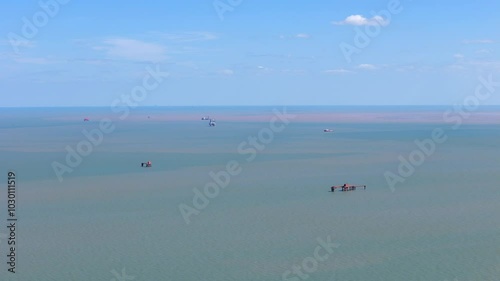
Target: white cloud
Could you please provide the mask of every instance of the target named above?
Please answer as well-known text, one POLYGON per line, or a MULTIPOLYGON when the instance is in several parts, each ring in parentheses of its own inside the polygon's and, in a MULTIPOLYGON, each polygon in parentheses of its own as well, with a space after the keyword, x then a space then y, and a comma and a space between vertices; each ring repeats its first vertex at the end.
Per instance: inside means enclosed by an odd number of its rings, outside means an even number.
POLYGON ((218 37, 215 33, 209 32, 189 32, 169 33, 153 32, 154 35, 164 39, 176 42, 187 42, 206 41, 218 39, 218 37))
MULTIPOLYGON (((275 73, 277 72, 273 69, 266 66, 259 65, 258 67, 257 65, 257 70, 251 71, 254 73, 258 75, 265 75, 273 73, 275 73)), ((279 71, 278 69, 277 71, 279 71)))
POLYGON ((336 69, 326 70, 325 73, 330 74, 343 74, 354 73, 353 71, 347 70, 342 68, 340 69, 336 69))
POLYGON ((302 33, 300 33, 295 36, 296 38, 305 39, 309 39, 311 36, 308 34, 302 33))
POLYGON ((477 54, 490 54, 491 52, 491 50, 487 49, 479 49, 481 50, 477 50, 476 53, 477 54))
POLYGON ((220 70, 219 73, 220 74, 228 76, 230 76, 234 74, 234 71, 230 69, 222 69, 224 70, 220 70))
POLYGON ((453 64, 448 66, 447 65, 447 69, 448 69, 452 71, 462 71, 466 69, 463 65, 457 64, 453 64))
POLYGON ((495 42, 495 41, 488 39, 481 39, 477 40, 465 40, 461 43, 466 44, 491 44, 495 42))
POLYGON ((16 47, 27 48, 34 48, 36 45, 35 41, 25 39, 23 40, 16 41, 4 40, 0 40, 0 46, 10 46, 15 45, 16 47))
POLYGON ((415 71, 417 69, 416 66, 412 65, 402 65, 404 66, 400 66, 396 68, 396 71, 401 72, 415 71))
POLYGON ((49 56, 45 57, 38 57, 21 55, 15 54, 8 52, 0 52, 0 60, 1 60, 18 63, 19 64, 52 64, 67 63, 68 61, 67 59, 63 59, 49 56))
POLYGON ((371 18, 367 18, 361 15, 350 15, 352 16, 348 16, 345 20, 338 22, 333 22, 333 24, 338 25, 352 25, 357 26, 372 25, 376 25, 385 26, 389 24, 389 21, 380 16, 376 15, 371 18))
POLYGON ((494 72, 500 70, 500 61, 495 60, 473 59, 465 59, 456 61, 451 64, 446 66, 447 69, 457 71, 468 71, 489 72, 494 72))
POLYGON ((303 69, 282 69, 281 72, 286 74, 297 75, 302 75, 307 73, 307 71, 303 69))
POLYGON ((103 41, 103 45, 93 47, 93 49, 106 52, 108 56, 113 58, 117 58, 136 61, 149 61, 156 62, 161 61, 167 59, 166 50, 164 46, 158 44, 145 42, 133 39, 121 38, 111 38, 103 41))
POLYGON ((463 59, 465 56, 463 54, 457 53, 458 54, 454 54, 454 58, 459 59, 463 59))
POLYGON ((286 35, 280 34, 278 38, 282 40, 291 39, 310 39, 311 37, 311 35, 306 33, 297 33, 299 34, 291 35, 286 35))
POLYGON ((369 70, 374 70, 378 68, 374 65, 370 64, 361 64, 357 66, 358 69, 369 70))
POLYGON ((471 65, 483 71, 499 71, 500 69, 500 61, 488 60, 475 60, 467 62, 471 65))
POLYGON ((35 64, 46 64, 57 63, 57 61, 53 61, 46 58, 40 57, 16 57, 15 56, 14 61, 18 63, 35 64))

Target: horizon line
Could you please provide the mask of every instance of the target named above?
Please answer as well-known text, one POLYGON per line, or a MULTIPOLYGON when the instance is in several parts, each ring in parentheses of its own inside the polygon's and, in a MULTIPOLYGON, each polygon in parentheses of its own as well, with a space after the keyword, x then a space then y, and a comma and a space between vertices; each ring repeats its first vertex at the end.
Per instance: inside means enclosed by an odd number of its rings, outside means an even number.
MULTIPOLYGON (((426 104, 416 105, 401 104, 393 105, 335 105, 331 104, 325 105, 314 104, 308 105, 280 105, 275 105, 154 105, 138 106, 133 108, 135 109, 139 108, 164 107, 226 107, 275 107, 279 106, 292 107, 398 107, 402 106, 409 107, 448 107, 454 105, 448 104, 440 104, 424 105, 426 104)), ((108 108, 111 106, 93 105, 84 105, 80 106, 68 105, 56 105, 52 106, 0 106, 0 109, 24 108, 28 109, 29 108, 108 108)), ((500 104, 491 104, 487 105, 480 105, 480 107, 491 107, 500 106, 500 104)))

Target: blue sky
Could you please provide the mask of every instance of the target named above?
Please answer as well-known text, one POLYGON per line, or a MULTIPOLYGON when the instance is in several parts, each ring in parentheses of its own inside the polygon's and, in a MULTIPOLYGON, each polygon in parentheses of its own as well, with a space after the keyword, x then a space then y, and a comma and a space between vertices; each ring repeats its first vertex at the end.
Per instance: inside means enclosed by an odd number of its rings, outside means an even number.
MULTIPOLYGON (((459 103, 474 91, 479 82, 478 77, 492 75, 494 81, 500 80, 500 22, 498 1, 433 1, 429 0, 317 1, 292 0, 284 1, 244 0, 120 1, 43 0, 39 1, 5 1, 0 12, 0 106, 109 106, 113 100, 141 85, 148 68, 157 68, 170 74, 158 87, 150 91, 140 105, 341 105, 445 105, 459 103), (357 48, 348 61, 340 47, 348 45, 357 48), (368 44, 356 45, 355 36, 360 32, 369 38, 368 44), (50 15, 40 4, 53 3, 50 15), (229 8, 223 14, 214 7, 215 2, 220 9, 229 8), (26 25, 33 25, 37 31, 29 30, 26 25)), ((500 89, 490 98, 484 104, 500 104, 500 89)))

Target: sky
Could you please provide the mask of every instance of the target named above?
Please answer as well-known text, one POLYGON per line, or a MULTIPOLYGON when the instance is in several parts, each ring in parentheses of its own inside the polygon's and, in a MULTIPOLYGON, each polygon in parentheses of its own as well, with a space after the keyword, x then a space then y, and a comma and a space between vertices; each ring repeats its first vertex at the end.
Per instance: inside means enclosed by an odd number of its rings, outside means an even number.
MULTIPOLYGON (((318 1, 292 0, 283 1, 255 0, 166 0, 160 1, 27 0, 23 1, 4 1, 0 14, 0 107, 65 106, 110 106, 114 100, 129 97, 139 106, 274 105, 458 105, 475 93, 481 78, 500 81, 500 2, 495 0, 462 1, 408 0, 380 0, 364 1, 342 0, 318 1)), ((500 104, 500 88, 480 104, 500 104)))

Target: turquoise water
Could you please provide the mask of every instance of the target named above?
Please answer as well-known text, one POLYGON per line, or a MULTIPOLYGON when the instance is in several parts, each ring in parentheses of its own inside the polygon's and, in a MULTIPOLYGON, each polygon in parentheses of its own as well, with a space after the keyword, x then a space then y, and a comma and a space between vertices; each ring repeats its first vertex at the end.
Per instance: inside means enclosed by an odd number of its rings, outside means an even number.
MULTIPOLYGON (((402 108, 290 108, 298 116, 250 161, 237 151, 240 144, 269 126, 269 122, 257 120, 237 121, 226 116, 272 116, 273 107, 241 108, 140 108, 128 119, 117 121, 108 108, 42 109, 0 109, 0 170, 6 175, 7 170, 16 170, 18 187, 17 274, 6 273, 6 240, 0 240, 0 280, 119 280, 112 273, 124 271, 136 280, 282 280, 282 274, 313 254, 319 239, 330 237, 339 246, 309 274, 307 280, 460 280, 499 280, 500 270, 499 179, 500 129, 498 125, 464 125, 453 131, 448 124, 370 123, 342 123, 318 121, 301 121, 301 113, 337 111, 402 112, 402 108), (416 148, 414 140, 428 138, 435 127, 445 128, 448 138, 404 183, 399 183, 392 192, 383 176, 386 171, 397 171, 399 154, 405 157, 416 148), (108 115, 115 120, 116 131, 104 135, 103 141, 59 182, 51 166, 54 160, 65 164, 66 145, 74 147, 84 138, 81 131, 97 129, 99 117, 108 115), (229 161, 238 161, 242 172, 231 178, 229 183, 187 226, 179 210, 180 203, 192 205, 193 188, 202 189, 211 179, 208 173, 222 171, 229 161), (328 193, 331 185, 345 182, 369 185, 367 189, 344 193, 328 193), (217 127, 211 128, 198 118, 208 114, 217 118, 217 127), (168 120, 178 115, 195 116, 192 120, 168 120), (153 161, 152 169, 139 168, 140 162, 153 161), (336 131, 328 135, 321 131, 330 127, 336 131), (91 122, 83 122, 81 116, 90 117, 91 122)), ((5 184, 1 184, 0 225, 6 224, 5 184)), ((423 108, 428 111, 438 111, 443 108, 423 108)))

